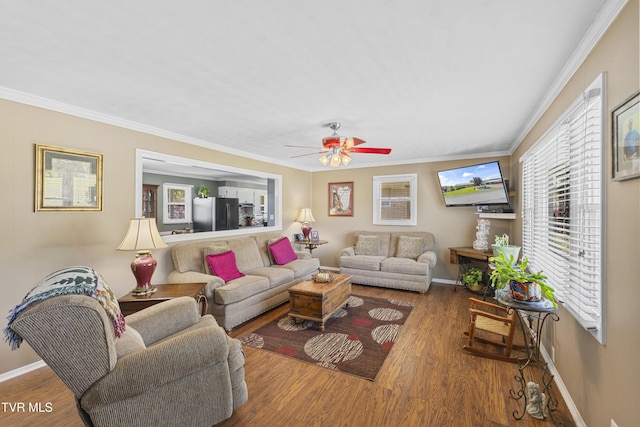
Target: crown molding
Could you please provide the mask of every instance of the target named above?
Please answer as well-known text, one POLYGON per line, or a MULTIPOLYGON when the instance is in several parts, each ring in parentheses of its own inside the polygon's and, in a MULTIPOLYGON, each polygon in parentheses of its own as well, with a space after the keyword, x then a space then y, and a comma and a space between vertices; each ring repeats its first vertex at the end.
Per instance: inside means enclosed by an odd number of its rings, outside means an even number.
POLYGON ((203 140, 147 125, 64 103, 39 96, 15 90, 4 87, 0 87, 0 98, 45 109, 99 122, 139 132, 186 143, 246 158, 287 167, 306 170, 299 166, 294 166, 286 162, 238 150, 203 140))
POLYGON ((576 72, 591 52, 596 44, 604 34, 624 7, 628 2, 628 0, 608 0, 603 6, 591 25, 581 40, 576 49, 558 75, 540 103, 532 116, 518 135, 511 147, 510 154, 512 154, 522 142, 576 72))

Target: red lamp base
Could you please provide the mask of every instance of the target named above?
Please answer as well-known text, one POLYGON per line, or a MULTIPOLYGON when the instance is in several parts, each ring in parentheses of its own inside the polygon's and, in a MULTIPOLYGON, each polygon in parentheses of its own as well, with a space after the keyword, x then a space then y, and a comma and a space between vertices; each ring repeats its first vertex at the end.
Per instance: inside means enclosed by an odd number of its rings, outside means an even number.
POLYGON ((308 223, 303 223, 303 224, 301 228, 304 238, 304 241, 309 241, 310 239, 309 237, 312 226, 308 223))
POLYGON ((140 251, 136 254, 136 258, 131 262, 131 269, 136 279, 137 287, 132 290, 132 295, 148 295, 157 291, 156 287, 151 286, 151 278, 156 268, 157 264, 156 260, 151 255, 151 251, 140 251))

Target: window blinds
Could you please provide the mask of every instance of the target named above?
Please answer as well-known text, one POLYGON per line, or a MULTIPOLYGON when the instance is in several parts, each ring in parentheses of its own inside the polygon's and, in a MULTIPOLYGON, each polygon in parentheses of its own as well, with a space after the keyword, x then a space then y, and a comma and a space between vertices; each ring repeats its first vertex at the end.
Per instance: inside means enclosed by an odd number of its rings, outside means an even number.
POLYGON ((556 297, 575 318, 600 341, 604 344, 604 231, 603 227, 604 177, 604 131, 603 126, 604 108, 603 103, 604 75, 601 75, 546 133, 521 159, 522 175, 523 256, 528 257, 532 270, 542 270, 556 291, 556 297))

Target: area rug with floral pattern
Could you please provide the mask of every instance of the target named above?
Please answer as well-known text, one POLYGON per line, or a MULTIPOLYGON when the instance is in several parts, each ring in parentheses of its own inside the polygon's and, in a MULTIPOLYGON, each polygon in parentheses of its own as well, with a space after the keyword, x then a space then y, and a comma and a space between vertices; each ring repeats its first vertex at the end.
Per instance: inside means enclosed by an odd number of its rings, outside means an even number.
POLYGON ((272 322, 245 336, 240 339, 244 345, 266 350, 338 371, 355 375, 373 381, 400 334, 407 318, 413 309, 414 303, 395 300, 389 300, 364 296, 352 295, 346 308, 341 309, 325 322, 325 331, 317 331, 317 323, 305 321, 298 323, 287 315, 272 322))

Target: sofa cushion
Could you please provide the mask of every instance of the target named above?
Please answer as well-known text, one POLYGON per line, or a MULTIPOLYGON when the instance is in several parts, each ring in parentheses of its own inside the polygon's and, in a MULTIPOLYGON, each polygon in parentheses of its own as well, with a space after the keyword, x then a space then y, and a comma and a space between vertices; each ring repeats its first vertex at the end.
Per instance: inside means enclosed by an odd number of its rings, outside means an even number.
POLYGON ((271 267, 262 267, 255 269, 247 271, 247 274, 256 276, 260 276, 265 277, 269 280, 270 288, 273 288, 285 283, 292 281, 294 278, 294 272, 288 269, 276 268, 276 266, 271 267))
POLYGON ((414 237, 401 235, 398 239, 398 243, 396 252, 395 256, 399 258, 408 258, 416 260, 424 251, 425 244, 424 239, 420 237, 414 237))
POLYGON ((424 263, 419 263, 413 259, 405 258, 391 257, 381 261, 381 271, 391 273, 398 273, 420 275, 427 275, 428 271, 429 265, 424 263))
POLYGON ((282 238, 273 243, 269 244, 269 250, 274 260, 275 264, 279 265, 283 265, 296 259, 297 257, 288 238, 282 236, 282 238))
POLYGON ((263 267, 264 265, 258 249, 256 241, 252 238, 247 237, 245 238, 241 238, 229 240, 226 242, 236 256, 236 260, 239 271, 244 272, 256 268, 263 267))
POLYGON ((223 253, 227 252, 231 250, 228 245, 225 244, 221 246, 212 246, 204 248, 204 258, 203 256, 204 272, 207 274, 213 275, 214 274, 211 270, 211 268, 207 259, 207 255, 214 255, 223 253))
POLYGON ((355 250, 355 255, 377 256, 379 252, 380 242, 380 236, 374 235, 359 235, 357 239, 355 250))
POLYGON ((268 290, 270 286, 268 278, 259 276, 247 275, 240 278, 232 280, 221 287, 215 289, 214 298, 215 303, 224 305, 234 303, 268 290))
POLYGON ((316 272, 320 268, 320 263, 318 258, 306 258, 304 259, 297 259, 286 264, 282 266, 273 265, 273 268, 287 269, 293 271, 295 279, 303 277, 308 276, 316 272))
POLYGON ((340 263, 341 267, 353 268, 358 269, 376 271, 380 271, 380 263, 387 257, 380 256, 376 256, 356 255, 354 256, 344 256, 340 257, 340 263))
POLYGON ((144 341, 140 334, 131 326, 127 325, 125 330, 123 334, 116 340, 115 345, 116 352, 118 359, 128 354, 133 353, 146 348, 144 341))
POLYGON ((206 255, 206 259, 210 267, 212 273, 227 282, 244 276, 244 274, 239 271, 236 263, 236 259, 233 251, 227 251, 222 253, 206 255))

